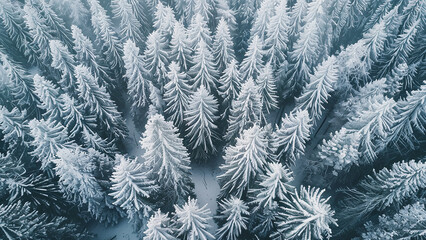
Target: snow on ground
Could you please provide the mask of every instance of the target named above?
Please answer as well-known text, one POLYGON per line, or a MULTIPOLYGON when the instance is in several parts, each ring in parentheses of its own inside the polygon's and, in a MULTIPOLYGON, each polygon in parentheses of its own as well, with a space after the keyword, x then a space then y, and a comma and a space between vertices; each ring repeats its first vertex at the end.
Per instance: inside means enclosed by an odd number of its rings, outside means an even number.
POLYGON ((133 230, 132 226, 128 221, 127 219, 122 219, 118 224, 114 226, 110 226, 106 227, 102 224, 97 224, 88 229, 97 236, 93 239, 98 240, 139 240, 137 234, 133 232, 133 230))
MULTIPOLYGON (((221 158, 217 157, 219 158, 211 159, 211 163, 192 164, 191 167, 192 181, 194 182, 195 188, 194 190, 198 200, 199 207, 206 205, 211 210, 212 216, 216 215, 217 206, 216 199, 219 193, 220 189, 219 185, 216 178, 219 174, 219 170, 218 166, 220 162, 221 158)), ((217 227, 216 223, 211 218, 210 223, 212 232, 216 231, 217 227)))

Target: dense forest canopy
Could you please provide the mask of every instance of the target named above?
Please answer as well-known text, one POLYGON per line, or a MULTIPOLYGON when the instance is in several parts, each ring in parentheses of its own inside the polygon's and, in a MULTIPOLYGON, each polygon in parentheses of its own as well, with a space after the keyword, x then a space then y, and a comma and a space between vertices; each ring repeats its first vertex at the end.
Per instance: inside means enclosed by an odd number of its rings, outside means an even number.
POLYGON ((0 239, 96 239, 87 224, 112 226, 126 218, 140 238, 145 240, 272 239, 426 239, 426 0, 0 0, 0 239), (197 198, 204 193, 195 191, 194 166, 201 166, 214 173, 219 187, 213 207, 197 198))

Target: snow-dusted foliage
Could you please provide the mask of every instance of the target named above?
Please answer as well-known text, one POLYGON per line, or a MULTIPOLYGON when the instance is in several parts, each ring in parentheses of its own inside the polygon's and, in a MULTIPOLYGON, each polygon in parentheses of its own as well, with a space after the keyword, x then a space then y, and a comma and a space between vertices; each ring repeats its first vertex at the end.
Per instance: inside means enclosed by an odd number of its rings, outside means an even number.
POLYGON ((143 157, 145 160, 145 165, 148 170, 148 175, 159 183, 163 187, 163 191, 169 191, 168 194, 174 195, 180 199, 184 198, 191 193, 191 181, 189 177, 190 161, 188 152, 177 132, 177 128, 173 126, 172 122, 165 121, 162 115, 157 114, 150 117, 146 126, 146 130, 141 141, 141 147, 145 150, 143 157))
POLYGON ((194 154, 195 159, 202 158, 200 159, 206 158, 210 155, 216 152, 215 142, 220 138, 217 132, 217 126, 215 123, 218 118, 218 105, 217 101, 207 90, 202 84, 199 89, 192 95, 188 103, 187 109, 185 112, 185 118, 187 132, 186 136, 189 141, 189 146, 194 154))
POLYGON ((210 233, 210 227, 207 220, 211 219, 211 213, 207 206, 199 207, 196 199, 192 199, 189 197, 187 202, 182 206, 175 205, 175 211, 176 225, 178 236, 186 240, 204 240, 215 239, 212 233, 210 233))
POLYGON ((426 199, 424 178, 426 118, 426 20, 426 0, 79 0, 0 0, 0 239, 64 239, 119 238, 130 222, 138 239, 153 240, 266 239, 420 239, 425 237, 424 204, 426 199), (108 232, 97 223, 113 225, 123 220, 117 227, 108 225, 108 232))
POLYGON ((299 193, 296 191, 295 195, 284 201, 284 206, 279 213, 280 220, 278 223, 278 232, 271 237, 277 237, 280 235, 285 239, 301 239, 305 240, 330 238, 332 232, 331 228, 333 225, 337 225, 336 220, 334 217, 334 212, 328 202, 329 198, 325 198, 322 196, 325 190, 310 187, 306 188, 302 186, 299 193))
POLYGON ((257 125, 256 125, 242 132, 240 136, 236 139, 236 143, 226 148, 224 156, 225 163, 220 166, 220 167, 223 172, 218 178, 221 188, 220 196, 225 197, 231 195, 241 197, 246 195, 247 191, 257 175, 265 170, 267 160, 270 153, 268 144, 267 133, 265 130, 257 125))
POLYGON ((285 157, 286 161, 291 165, 304 153, 306 141, 310 138, 310 129, 312 126, 312 122, 308 112, 305 110, 301 111, 298 111, 285 116, 282 120, 281 126, 275 133, 275 140, 273 143, 278 150, 278 157, 285 157))
POLYGON ((160 209, 158 209, 150 218, 147 224, 147 228, 144 232, 145 236, 144 236, 143 240, 177 240, 177 237, 174 236, 174 230, 172 226, 171 225, 171 221, 170 217, 166 214, 162 213, 160 209))
POLYGON ((116 159, 120 162, 115 166, 111 181, 112 183, 111 189, 112 193, 109 194, 115 199, 114 204, 119 206, 127 211, 129 218, 145 217, 149 216, 151 210, 150 206, 146 203, 146 199, 150 198, 150 193, 156 190, 156 186, 154 181, 148 179, 147 172, 143 169, 143 165, 136 159, 129 159, 121 155, 117 155, 116 159))
POLYGON ((240 199, 233 196, 232 195, 229 199, 225 199, 219 203, 221 211, 221 217, 225 222, 222 227, 218 229, 217 234, 217 239, 225 239, 236 240, 240 235, 242 231, 247 229, 248 217, 249 213, 248 210, 248 206, 240 199))

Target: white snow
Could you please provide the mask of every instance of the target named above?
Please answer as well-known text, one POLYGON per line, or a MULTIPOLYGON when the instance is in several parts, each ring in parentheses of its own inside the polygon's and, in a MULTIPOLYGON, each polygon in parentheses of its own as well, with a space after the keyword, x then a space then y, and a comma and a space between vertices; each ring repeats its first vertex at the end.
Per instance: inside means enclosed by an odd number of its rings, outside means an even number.
POLYGON ((98 240, 139 240, 137 234, 133 232, 133 228, 131 224, 129 223, 127 219, 122 219, 117 225, 113 226, 109 226, 107 227, 102 224, 97 224, 89 228, 90 232, 96 234, 95 238, 93 239, 98 240))

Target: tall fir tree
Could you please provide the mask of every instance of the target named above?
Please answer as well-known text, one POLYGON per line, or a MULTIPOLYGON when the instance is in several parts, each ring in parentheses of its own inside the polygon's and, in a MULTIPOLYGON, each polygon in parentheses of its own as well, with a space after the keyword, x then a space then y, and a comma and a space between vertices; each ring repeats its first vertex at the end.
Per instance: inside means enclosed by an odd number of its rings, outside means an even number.
POLYGON ((199 89, 190 97, 187 108, 185 112, 185 119, 187 132, 186 136, 189 141, 189 145, 195 159, 206 159, 217 152, 215 144, 220 138, 218 134, 218 128, 216 124, 218 118, 218 101, 208 91, 202 84, 199 89))
POLYGON ((254 123, 255 124, 260 122, 262 114, 262 107, 261 96, 258 87, 250 77, 242 86, 241 90, 237 98, 232 100, 231 107, 229 113, 228 126, 225 137, 226 140, 229 141, 242 132, 243 128, 250 123, 254 123))
POLYGON ((52 55, 52 68, 56 69, 62 73, 61 78, 59 82, 62 88, 68 90, 72 95, 75 83, 74 76, 75 61, 73 55, 69 51, 65 45, 58 40, 49 40, 50 51, 52 55))
POLYGON ((188 201, 181 207, 175 205, 176 218, 177 230, 179 236, 186 240, 194 239, 205 240, 214 239, 214 236, 208 231, 210 231, 208 222, 211 218, 211 211, 207 208, 207 204, 200 208, 197 203, 197 199, 188 198, 188 201))
POLYGON ((26 137, 28 134, 28 130, 25 125, 26 123, 26 110, 21 111, 15 107, 10 111, 5 107, 0 105, 0 128, 2 132, 3 138, 2 136, 2 141, 9 143, 11 148, 17 147, 18 145, 22 144, 26 145, 26 137))
POLYGON ((132 105, 131 109, 134 114, 140 108, 146 106, 148 99, 148 80, 146 75, 146 71, 144 67, 144 63, 143 56, 139 55, 139 49, 133 41, 129 39, 126 42, 123 47, 124 51, 123 60, 126 71, 125 76, 127 79, 127 85, 129 98, 132 100, 132 105))
POLYGON ((245 79, 252 77, 256 80, 260 72, 261 67, 263 64, 263 60, 262 60, 265 54, 263 43, 263 41, 259 36, 255 35, 252 40, 246 52, 243 60, 241 64, 241 72, 244 80, 245 79))
POLYGON ((261 100, 262 104, 262 108, 264 109, 266 113, 270 113, 273 110, 278 108, 278 101, 276 81, 274 76, 271 62, 267 62, 262 68, 256 81, 260 91, 262 98, 261 100))
POLYGON ((233 195, 240 198, 246 195, 250 185, 254 182, 256 177, 265 170, 267 160, 270 154, 269 145, 267 137, 267 132, 262 128, 255 124, 254 126, 242 132, 241 136, 236 139, 236 143, 226 148, 224 157, 225 163, 219 167, 223 172, 218 178, 221 188, 220 197, 226 197, 230 195, 233 195))
POLYGON ((213 93, 217 91, 216 88, 216 81, 218 74, 211 51, 209 49, 208 45, 201 39, 197 46, 195 54, 193 58, 194 64, 190 69, 188 73, 193 79, 193 83, 192 88, 194 90, 198 89, 200 86, 204 86, 208 91, 213 93))
POLYGON ((286 114, 282 121, 281 127, 275 132, 275 140, 273 144, 278 150, 278 155, 280 158, 285 156, 286 162, 290 165, 294 164, 297 159, 304 153, 306 143, 309 138, 310 134, 310 130, 312 126, 312 121, 309 114, 306 110, 300 111, 299 109, 297 112, 286 114))
POLYGON ((33 79, 34 80, 35 92, 40 101, 38 107, 43 110, 44 110, 43 117, 52 121, 60 121, 61 117, 61 113, 60 100, 59 98, 60 94, 60 90, 51 82, 40 75, 36 74, 33 79))
POLYGON ((123 39, 129 39, 135 42, 141 42, 143 38, 143 35, 141 31, 141 24, 137 19, 131 4, 128 0, 113 0, 111 3, 112 12, 115 18, 121 20, 119 25, 120 29, 120 34, 123 39))
POLYGON ((228 199, 225 199, 219 203, 221 216, 220 216, 225 222, 221 228, 219 228, 216 234, 217 235, 217 239, 221 240, 222 239, 237 240, 240 235, 241 235, 242 231, 247 229, 248 224, 248 217, 249 213, 248 210, 248 206, 242 200, 232 196, 228 199))
POLYGON ((167 67, 169 63, 168 56, 166 39, 162 36, 159 30, 156 30, 148 36, 146 48, 144 52, 144 65, 147 72, 152 79, 159 85, 162 91, 165 84, 165 80, 167 73, 167 67))
POLYGON ((162 213, 160 209, 159 209, 153 213, 149 219, 147 224, 147 228, 144 232, 145 236, 144 236, 143 240, 177 240, 177 239, 174 235, 174 229, 172 226, 170 217, 166 214, 162 213))
POLYGON ((219 72, 222 72, 226 67, 228 63, 235 59, 234 46, 233 42, 227 22, 222 18, 220 20, 216 29, 212 47, 212 51, 215 59, 215 64, 219 72))
POLYGON ((174 27, 172 37, 170 43, 170 52, 171 58, 173 61, 177 61, 181 69, 185 71, 189 70, 190 66, 192 63, 192 57, 191 55, 192 51, 190 47, 190 41, 188 37, 187 31, 182 23, 178 21, 176 21, 174 25, 174 27))
POLYGON ((169 66, 170 72, 169 70, 168 76, 169 82, 165 86, 165 92, 163 97, 166 104, 165 113, 169 116, 168 119, 174 123, 178 128, 182 127, 184 124, 184 112, 188 107, 190 91, 190 87, 188 83, 188 77, 185 73, 180 71, 179 63, 173 62, 169 66))
POLYGON ((161 184, 162 190, 170 194, 174 195, 176 199, 180 201, 188 196, 192 190, 189 170, 190 168, 189 164, 190 162, 189 156, 181 138, 180 139, 176 129, 171 122, 165 121, 163 116, 156 114, 150 117, 146 126, 146 130, 141 141, 141 145, 145 152, 143 156, 150 178, 155 180, 161 184))
POLYGON ((223 111, 221 115, 221 119, 227 119, 230 112, 232 101, 238 97, 241 87, 242 80, 241 75, 239 69, 238 62, 233 58, 227 65, 218 81, 219 83, 218 89, 219 95, 223 100, 221 104, 223 111))
POLYGON ((188 28, 188 38, 190 49, 196 49, 197 45, 199 45, 199 43, 202 39, 206 44, 206 46, 210 49, 212 42, 211 32, 207 25, 206 19, 200 14, 197 14, 192 18, 191 23, 188 28))

